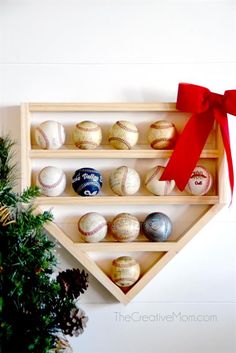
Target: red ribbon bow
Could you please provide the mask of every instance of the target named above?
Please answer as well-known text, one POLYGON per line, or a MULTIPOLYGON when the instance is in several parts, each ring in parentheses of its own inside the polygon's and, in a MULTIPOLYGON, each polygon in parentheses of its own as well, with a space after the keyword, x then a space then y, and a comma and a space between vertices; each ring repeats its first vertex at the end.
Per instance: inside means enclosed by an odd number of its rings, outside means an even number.
POLYGON ((230 140, 227 113, 236 115, 236 90, 231 90, 225 91, 224 95, 217 94, 212 92, 207 88, 191 84, 184 83, 180 83, 179 86, 176 108, 185 112, 192 112, 193 114, 185 126, 183 131, 180 136, 175 147, 172 155, 160 180, 175 180, 176 184, 180 190, 184 189, 199 159, 209 134, 212 129, 215 120, 219 123, 226 154, 228 165, 229 178, 231 190, 231 196, 233 195, 234 183, 234 174, 230 144, 230 140))

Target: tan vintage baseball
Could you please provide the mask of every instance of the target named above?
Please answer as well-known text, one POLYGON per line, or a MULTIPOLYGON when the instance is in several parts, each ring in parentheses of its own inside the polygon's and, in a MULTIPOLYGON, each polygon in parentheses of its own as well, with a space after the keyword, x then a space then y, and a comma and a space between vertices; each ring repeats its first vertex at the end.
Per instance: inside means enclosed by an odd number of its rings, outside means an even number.
POLYGON ((140 223, 138 219, 134 216, 130 214, 126 213, 123 213, 119 214, 112 220, 111 225, 111 233, 114 239, 120 242, 129 242, 135 240, 138 236, 140 232, 140 223))
POLYGON ((107 225, 106 219, 100 214, 95 212, 91 212, 82 216, 79 220, 78 225, 78 229, 79 233, 84 241, 93 243, 94 242, 98 242, 104 239, 107 233, 108 226, 107 225))
POLYGON ((193 171, 189 180, 186 186, 185 190, 189 193, 193 195, 205 195, 211 189, 213 181, 213 178, 209 171, 204 167, 202 166, 196 166, 193 171))
POLYGON ((148 141, 150 145, 153 149, 168 149, 173 147, 176 141, 177 133, 176 129, 174 124, 168 121, 164 120, 160 120, 151 124, 148 131, 147 138, 148 136, 148 141))
POLYGON ((102 139, 102 131, 100 127, 95 122, 89 121, 83 121, 75 125, 73 132, 73 139, 75 146, 81 149, 89 150, 97 148, 101 143, 102 139))
POLYGON ((128 150, 135 146, 138 140, 139 133, 137 127, 132 123, 128 121, 117 121, 112 127, 109 132, 108 139, 109 142, 114 148, 119 149, 128 150))
POLYGON ((38 174, 36 178, 36 184, 40 189, 43 195, 51 197, 57 196, 61 195, 64 191, 66 186, 66 178, 65 174, 62 169, 56 167, 50 166, 46 166, 48 167, 43 168, 38 174))
POLYGON ((111 278, 112 280, 117 286, 122 287, 129 287, 131 286, 139 279, 140 275, 140 266, 136 260, 133 257, 129 256, 122 256, 113 260, 111 270, 111 278))
POLYGON ((160 179, 163 173, 165 168, 162 166, 157 166, 148 171, 148 172, 145 179, 145 185, 148 190, 153 194, 155 195, 162 196, 170 194, 173 189, 174 189, 175 185, 175 181, 173 180, 160 181, 159 179, 160 179))
POLYGON ((35 128, 35 140, 38 146, 39 146, 43 149, 59 149, 65 142, 65 131, 63 125, 56 121, 48 120, 42 123, 35 128))
POLYGON ((131 195, 135 194, 139 189, 140 187, 140 179, 139 175, 136 170, 132 168, 128 168, 127 166, 121 166, 113 171, 110 176, 109 181, 110 186, 113 192, 118 195, 120 196, 131 195))

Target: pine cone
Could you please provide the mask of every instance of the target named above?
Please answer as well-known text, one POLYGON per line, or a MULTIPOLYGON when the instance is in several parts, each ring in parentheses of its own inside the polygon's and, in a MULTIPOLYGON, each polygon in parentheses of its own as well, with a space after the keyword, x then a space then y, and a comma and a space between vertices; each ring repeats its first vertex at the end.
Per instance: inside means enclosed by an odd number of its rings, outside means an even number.
POLYGON ((79 269, 69 269, 67 270, 59 273, 58 277, 57 275, 57 280, 61 287, 62 295, 63 296, 67 295, 69 297, 75 299, 79 297, 82 292, 83 294, 86 289, 87 291, 88 285, 88 275, 84 270, 80 271, 79 269))
POLYGON ((63 323, 62 321, 61 324, 61 328, 64 334, 72 336, 77 336, 83 333, 85 327, 88 320, 88 318, 85 314, 85 313, 82 309, 74 308, 70 311, 69 317, 66 318, 64 313, 63 323))

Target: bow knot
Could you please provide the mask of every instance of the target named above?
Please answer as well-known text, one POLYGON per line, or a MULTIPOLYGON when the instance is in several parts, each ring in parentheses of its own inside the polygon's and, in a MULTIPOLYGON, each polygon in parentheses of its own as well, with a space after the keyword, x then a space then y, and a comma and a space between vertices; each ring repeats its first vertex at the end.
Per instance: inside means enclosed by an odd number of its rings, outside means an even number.
POLYGON ((212 92, 210 92, 209 99, 209 107, 212 108, 223 109, 224 111, 224 96, 220 94, 212 92))
POLYGON ((212 92, 207 88, 200 86, 191 84, 181 83, 179 86, 176 107, 179 111, 192 112, 193 114, 185 126, 180 136, 170 159, 162 175, 161 180, 175 180, 177 185, 180 190, 184 189, 199 159, 207 139, 213 127, 215 121, 217 121, 220 127, 228 164, 229 178, 231 189, 231 200, 232 200, 234 185, 234 174, 230 144, 230 140, 227 113, 236 115, 236 90, 231 90, 225 91, 224 95, 212 92))

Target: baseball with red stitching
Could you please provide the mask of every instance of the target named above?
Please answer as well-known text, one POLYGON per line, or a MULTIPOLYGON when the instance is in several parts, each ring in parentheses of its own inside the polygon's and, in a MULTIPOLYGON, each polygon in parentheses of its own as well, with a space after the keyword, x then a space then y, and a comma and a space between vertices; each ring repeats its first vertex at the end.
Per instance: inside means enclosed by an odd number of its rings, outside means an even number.
POLYGON ((59 149, 65 142, 65 131, 63 125, 56 121, 55 121, 48 120, 43 122, 35 128, 35 140, 38 146, 43 149, 59 149))
POLYGON ((176 129, 174 124, 168 121, 164 120, 160 120, 151 124, 149 128, 147 136, 150 146, 154 149, 168 149, 173 148, 174 145, 176 141, 177 133, 176 129))
POLYGON ((61 195, 64 191, 66 186, 66 176, 62 169, 56 167, 50 166, 46 166, 48 167, 43 168, 38 174, 36 178, 36 184, 40 189, 43 195, 51 197, 57 196, 61 195))
POLYGON ((81 149, 84 149, 89 150, 97 148, 101 143, 102 139, 102 131, 100 127, 95 122, 91 121, 82 121, 75 126, 73 133, 73 138, 75 146, 81 149))
POLYGON ((117 286, 122 287, 129 287, 131 286, 139 279, 140 275, 140 266, 139 264, 133 257, 129 256, 122 256, 113 260, 111 270, 111 278, 112 280, 117 286))
POLYGON ((81 237, 85 242, 98 242, 104 239, 107 233, 108 226, 107 225, 106 219, 100 214, 95 212, 91 212, 84 215, 79 219, 78 226, 78 230, 81 237))
POLYGON ((108 139, 109 142, 114 148, 119 149, 128 150, 135 146, 138 140, 139 133, 137 127, 132 123, 128 121, 117 121, 112 127, 109 132, 108 139))
POLYGON ((205 167, 197 165, 194 169, 188 182, 185 189, 190 194, 198 196, 207 194, 210 189, 211 189, 213 182, 213 178, 211 174, 205 167))
POLYGON ((128 168, 127 166, 121 166, 113 171, 110 176, 109 181, 110 186, 113 192, 118 195, 120 196, 131 195, 135 194, 139 189, 140 187, 140 179, 139 175, 136 170, 132 168, 128 168))
POLYGON ((147 172, 145 180, 145 185, 148 191, 155 195, 162 196, 163 196, 167 195, 171 193, 175 186, 175 181, 173 180, 160 181, 159 179, 160 179, 163 173, 165 168, 161 166, 158 165, 147 172))
POLYGON ((111 225, 111 233, 114 239, 120 242, 129 242, 135 240, 138 236, 140 232, 140 223, 138 219, 134 216, 128 213, 122 213, 120 214, 119 214, 112 220, 111 225))

